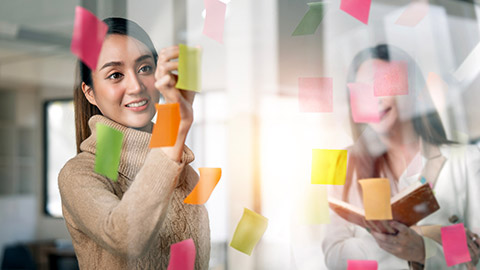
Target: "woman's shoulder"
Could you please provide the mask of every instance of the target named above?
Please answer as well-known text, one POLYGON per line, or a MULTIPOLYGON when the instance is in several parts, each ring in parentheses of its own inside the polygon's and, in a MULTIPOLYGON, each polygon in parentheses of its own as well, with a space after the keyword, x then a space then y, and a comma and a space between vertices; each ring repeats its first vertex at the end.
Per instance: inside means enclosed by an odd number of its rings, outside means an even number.
POLYGON ((94 162, 95 156, 90 153, 86 152, 81 152, 74 157, 67 161, 60 171, 58 178, 59 183, 67 180, 72 178, 70 176, 78 174, 93 172, 94 168, 94 162))

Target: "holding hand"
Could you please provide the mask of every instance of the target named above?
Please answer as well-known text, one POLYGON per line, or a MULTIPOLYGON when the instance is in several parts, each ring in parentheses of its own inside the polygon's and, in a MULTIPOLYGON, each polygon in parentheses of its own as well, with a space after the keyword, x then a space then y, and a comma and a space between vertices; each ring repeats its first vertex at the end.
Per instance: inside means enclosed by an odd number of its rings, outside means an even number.
POLYGON ((181 90, 176 88, 177 78, 178 76, 170 73, 178 69, 178 62, 170 61, 179 57, 179 46, 173 46, 165 48, 161 50, 158 56, 157 66, 155 74, 155 80, 156 78, 155 87, 158 89, 165 99, 167 103, 179 103, 181 118, 176 142, 173 147, 162 147, 163 151, 173 160, 180 162, 183 152, 183 147, 189 130, 193 122, 193 110, 192 106, 196 92, 181 90))
POLYGON ((425 257, 425 250, 423 238, 413 230, 406 226, 398 222, 394 221, 384 222, 385 227, 389 226, 394 231, 398 231, 398 233, 394 235, 390 234, 385 234, 373 231, 371 233, 374 238, 380 247, 386 251, 402 259, 409 261, 418 262, 424 265, 425 257))

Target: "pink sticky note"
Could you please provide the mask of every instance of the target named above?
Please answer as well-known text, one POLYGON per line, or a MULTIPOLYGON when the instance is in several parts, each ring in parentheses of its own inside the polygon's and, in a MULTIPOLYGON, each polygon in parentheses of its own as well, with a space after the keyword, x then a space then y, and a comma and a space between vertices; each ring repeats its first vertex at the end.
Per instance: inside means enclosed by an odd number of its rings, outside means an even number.
POLYGON ((404 26, 413 27, 417 25, 427 14, 429 9, 428 3, 420 2, 412 2, 412 3, 408 5, 408 6, 395 23, 396 24, 404 26))
POLYGON ((301 112, 333 112, 333 82, 332 78, 299 78, 299 104, 301 112))
POLYGON ((441 228, 441 233, 442 243, 444 254, 446 260, 447 266, 451 267, 451 266, 471 261, 469 250, 467 244, 466 234, 463 223, 453 225, 444 227, 441 228))
POLYGON ((96 70, 98 59, 106 33, 107 33, 108 27, 105 23, 99 20, 96 16, 86 9, 79 6, 77 6, 75 10, 75 14, 74 27, 71 45, 71 51, 91 69, 96 70))
POLYGON ((226 4, 217 0, 204 0, 205 10, 206 8, 206 14, 203 31, 203 34, 219 42, 219 43, 223 43, 223 37, 224 27, 226 8, 226 4))
POLYGON ((358 20, 364 23, 364 24, 368 24, 369 15, 370 11, 371 4, 371 0, 341 0, 341 2, 340 9, 349 14, 358 20))
POLYGON ((378 269, 378 265, 377 261, 373 260, 348 260, 347 263, 347 270, 376 270, 378 269))
POLYGON ((376 97, 383 96, 408 95, 408 66, 406 62, 402 61, 391 61, 388 65, 376 66, 375 74, 374 79, 374 94, 376 97))
POLYGON ((171 245, 170 250, 170 259, 169 264, 167 270, 193 270, 195 265, 195 259, 196 253, 195 244, 191 238, 171 245))
POLYGON ((355 123, 376 123, 380 121, 380 116, 378 104, 378 99, 373 94, 373 86, 368 84, 362 83, 350 83, 347 85, 350 91, 350 101, 352 116, 355 123))

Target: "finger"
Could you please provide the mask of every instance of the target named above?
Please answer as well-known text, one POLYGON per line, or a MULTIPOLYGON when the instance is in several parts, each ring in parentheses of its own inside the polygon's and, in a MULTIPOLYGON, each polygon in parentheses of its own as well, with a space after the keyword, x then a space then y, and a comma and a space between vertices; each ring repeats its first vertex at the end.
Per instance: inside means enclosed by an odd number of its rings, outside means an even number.
POLYGON ((366 219, 366 223, 369 225, 367 226, 373 230, 371 231, 375 231, 380 233, 382 232, 379 228, 375 223, 376 222, 374 222, 367 220, 366 219))
POLYGON ((389 223, 391 227, 400 233, 405 233, 409 231, 409 227, 399 222, 395 221, 390 221, 389 223))
POLYGON ((396 237, 392 235, 385 234, 377 232, 372 232, 373 237, 383 242, 395 244, 396 243, 398 243, 398 241, 396 237))
POLYGON ((173 59, 178 58, 179 54, 179 47, 177 46, 172 46, 170 47, 164 48, 161 50, 160 51, 158 55, 158 63, 168 62, 169 61, 173 59))
POLYGON ((388 233, 388 234, 392 234, 393 235, 397 233, 397 230, 396 230, 390 226, 389 222, 387 221, 382 221, 384 220, 380 221, 380 223, 385 229, 388 233))
POLYGON ((157 68, 155 72, 155 78, 159 78, 173 71, 178 69, 178 62, 166 62, 164 63, 159 63, 159 65, 157 65, 157 68))

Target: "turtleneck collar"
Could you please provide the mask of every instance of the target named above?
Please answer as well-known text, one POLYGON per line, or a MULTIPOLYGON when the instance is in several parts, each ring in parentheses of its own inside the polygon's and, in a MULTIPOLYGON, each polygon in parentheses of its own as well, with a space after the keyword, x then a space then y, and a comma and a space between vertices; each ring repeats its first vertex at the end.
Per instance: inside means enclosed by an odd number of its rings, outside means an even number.
MULTIPOLYGON (((102 115, 95 115, 90 118, 88 123, 91 131, 91 135, 81 143, 80 148, 81 152, 88 152, 95 155, 96 149, 96 139, 97 135, 96 130, 96 124, 101 123, 106 125, 119 131, 124 135, 123 140, 120 162, 118 171, 121 174, 132 180, 133 180, 144 163, 148 153, 150 152, 149 144, 151 136, 151 133, 138 130, 126 127, 102 115)), ((188 164, 194 160, 193 152, 186 146, 184 146, 184 152, 182 158, 182 162, 188 164)))

